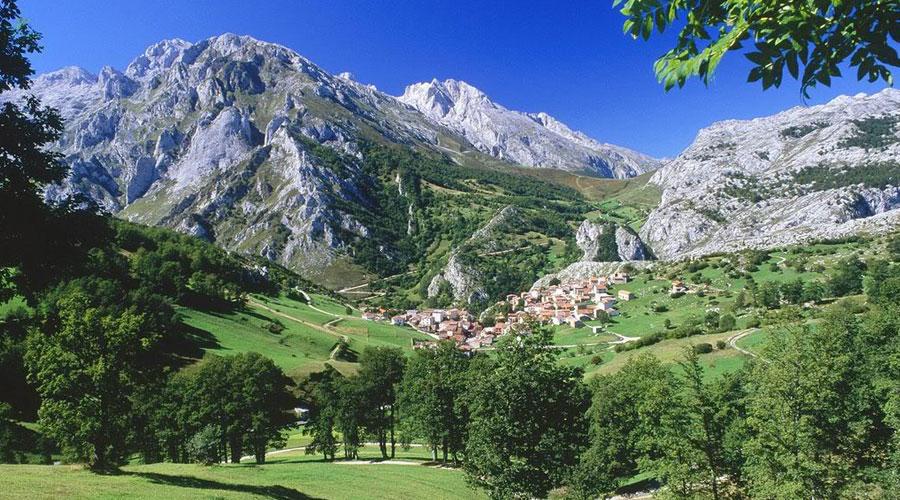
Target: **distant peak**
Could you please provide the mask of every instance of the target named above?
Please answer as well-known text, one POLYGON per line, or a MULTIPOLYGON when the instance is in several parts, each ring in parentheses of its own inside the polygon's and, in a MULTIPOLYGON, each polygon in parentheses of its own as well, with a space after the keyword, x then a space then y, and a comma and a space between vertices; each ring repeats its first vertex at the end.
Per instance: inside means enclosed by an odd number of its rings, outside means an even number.
POLYGON ((64 83, 67 84, 94 84, 97 80, 97 76, 91 73, 85 69, 77 66, 67 66, 55 71, 43 74, 37 77, 35 81, 46 85, 51 85, 64 83))

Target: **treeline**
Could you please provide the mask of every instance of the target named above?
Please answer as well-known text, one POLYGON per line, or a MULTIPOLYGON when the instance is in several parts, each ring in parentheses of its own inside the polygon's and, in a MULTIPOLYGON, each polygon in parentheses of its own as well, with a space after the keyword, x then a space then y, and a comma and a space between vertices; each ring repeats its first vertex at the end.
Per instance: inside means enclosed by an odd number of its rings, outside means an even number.
POLYGON ((459 351, 452 342, 442 342, 436 348, 419 350, 407 361, 397 348, 368 348, 361 357, 359 374, 345 378, 332 369, 311 376, 305 387, 312 407, 310 422, 306 428, 313 438, 306 452, 319 454, 332 461, 340 450, 346 458, 356 458, 366 436, 375 440, 384 458, 393 457, 397 445, 406 446, 414 442, 426 445, 435 460, 462 464, 472 484, 488 489, 495 497, 542 495, 568 479, 586 439, 586 411, 590 400, 580 369, 560 366, 551 348, 551 333, 535 325, 528 334, 504 337, 493 355, 477 354, 471 357, 459 351))
POLYGON ((871 293, 864 315, 838 302, 815 324, 798 325, 793 319, 773 327, 767 346, 741 370, 712 380, 706 375, 700 353, 710 349, 686 348, 677 366, 667 366, 651 355, 634 356, 619 372, 583 382, 581 370, 560 365, 548 332, 537 326, 502 338, 495 352, 467 357, 447 342, 431 350, 421 350, 405 363, 399 351, 384 348, 365 352, 358 375, 343 377, 332 369, 309 378, 313 414, 308 429, 314 438, 308 453, 320 453, 327 460, 356 457, 366 435, 376 438, 385 458, 392 456, 395 444, 424 443, 435 460, 461 463, 469 482, 495 498, 602 497, 639 478, 665 495, 677 498, 787 498, 893 497, 900 493, 900 287, 900 265, 891 264, 889 274, 871 293))
POLYGON ((140 434, 134 445, 145 464, 166 460, 173 462, 195 462, 211 464, 228 461, 238 463, 245 452, 251 453, 258 465, 264 463, 267 448, 285 446, 283 430, 297 420, 289 410, 294 407, 295 400, 289 389, 294 384, 270 359, 253 352, 226 357, 210 356, 198 365, 172 375, 160 385, 150 387, 139 393, 140 402, 136 408, 135 414, 140 421, 140 434))
POLYGON ((242 264, 210 246, 181 236, 124 225, 117 234, 128 236, 124 243, 90 249, 78 271, 84 275, 65 280, 32 297, 33 308, 12 310, 0 323, 3 336, 2 369, 13 376, 2 383, 14 389, 1 395, 16 410, 15 417, 31 420, 36 409, 42 432, 58 444, 67 460, 87 463, 96 468, 116 467, 132 453, 141 453, 144 460, 209 461, 229 450, 232 459, 248 448, 262 461, 266 444, 278 440, 290 405, 286 391, 289 381, 271 361, 252 354, 223 359, 213 358, 172 376, 166 375, 185 365, 185 359, 200 358, 203 353, 188 338, 174 306, 178 303, 211 308, 239 306, 244 294, 271 286, 249 274, 242 264))

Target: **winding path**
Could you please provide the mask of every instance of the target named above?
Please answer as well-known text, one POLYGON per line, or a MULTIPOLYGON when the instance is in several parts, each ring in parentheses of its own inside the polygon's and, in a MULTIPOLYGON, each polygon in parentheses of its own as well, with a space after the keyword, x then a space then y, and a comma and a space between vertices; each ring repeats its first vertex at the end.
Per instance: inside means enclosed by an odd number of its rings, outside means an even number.
POLYGON ((745 330, 736 334, 732 336, 728 339, 728 345, 736 350, 741 353, 758 359, 758 355, 746 349, 742 348, 737 345, 737 342, 743 338, 748 336, 753 333, 759 331, 758 327, 753 329, 745 330))

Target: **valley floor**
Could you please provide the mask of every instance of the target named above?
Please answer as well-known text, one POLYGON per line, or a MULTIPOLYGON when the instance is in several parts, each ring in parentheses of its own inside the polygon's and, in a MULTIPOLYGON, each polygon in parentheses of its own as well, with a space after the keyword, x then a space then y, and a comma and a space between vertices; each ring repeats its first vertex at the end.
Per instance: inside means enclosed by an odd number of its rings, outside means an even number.
MULTIPOLYGON (((341 499, 413 499, 486 498, 466 484, 462 470, 429 466, 427 462, 427 451, 420 449, 398 452, 398 463, 365 462, 364 466, 351 465, 359 462, 323 462, 320 456, 308 456, 301 451, 273 454, 266 465, 234 464, 207 467, 202 465, 168 463, 124 466, 119 474, 95 474, 79 466, 17 465, 0 465, 0 496, 7 498, 50 499, 60 498, 83 499, 140 498, 188 499, 209 498, 233 499, 242 498, 295 499, 318 498, 341 499)), ((368 461, 377 457, 377 450, 370 447, 362 452, 360 457, 368 461)))

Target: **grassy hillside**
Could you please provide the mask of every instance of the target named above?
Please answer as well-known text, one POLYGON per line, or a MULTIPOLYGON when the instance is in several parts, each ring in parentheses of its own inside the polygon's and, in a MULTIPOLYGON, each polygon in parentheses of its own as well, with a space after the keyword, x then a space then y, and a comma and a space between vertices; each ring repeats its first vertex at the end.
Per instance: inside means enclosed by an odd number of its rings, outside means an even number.
POLYGON ((428 338, 408 328, 361 320, 358 316, 346 315, 346 307, 326 295, 310 293, 311 305, 285 296, 273 297, 253 295, 244 307, 228 312, 201 311, 188 308, 179 309, 185 324, 189 326, 194 337, 207 353, 226 355, 242 352, 257 352, 271 358, 289 375, 296 378, 323 369, 326 362, 345 374, 356 372, 355 363, 332 358, 332 352, 341 339, 345 339, 352 351, 359 353, 368 346, 397 346, 411 353, 412 339, 424 340, 428 338))
MULTIPOLYGON (((627 290, 634 292, 636 296, 632 301, 619 301, 616 306, 622 314, 611 319, 597 335, 592 332, 591 327, 602 326, 600 322, 590 321, 580 328, 565 326, 555 327, 554 343, 564 347, 560 362, 583 368, 588 375, 614 373, 630 358, 645 353, 653 354, 668 363, 674 363, 682 354, 685 347, 705 343, 715 346, 713 352, 701 355, 707 375, 711 377, 738 370, 749 357, 730 345, 729 340, 741 333, 747 333, 735 341, 737 347, 758 353, 774 329, 767 325, 776 320, 779 311, 758 307, 735 307, 740 295, 744 301, 752 300, 751 282, 758 287, 766 283, 811 282, 826 283, 839 261, 855 256, 864 261, 885 255, 887 238, 862 238, 836 242, 825 242, 799 247, 792 247, 765 253, 755 252, 712 256, 688 262, 672 263, 656 262, 648 269, 637 272, 628 284, 615 286, 612 291, 627 290), (668 338, 644 347, 616 352, 618 336, 641 338, 661 333, 665 336, 676 336, 679 329, 692 327, 690 334, 682 338, 668 338), (723 332, 705 323, 709 313, 734 315, 736 321, 733 327, 723 332), (683 294, 670 294, 672 280, 684 280, 689 290, 683 294), (716 347, 719 340, 726 343, 723 349, 716 347)), ((809 307, 797 314, 795 322, 813 321, 821 307, 809 307)), ((836 300, 826 298, 825 305, 836 300)))

